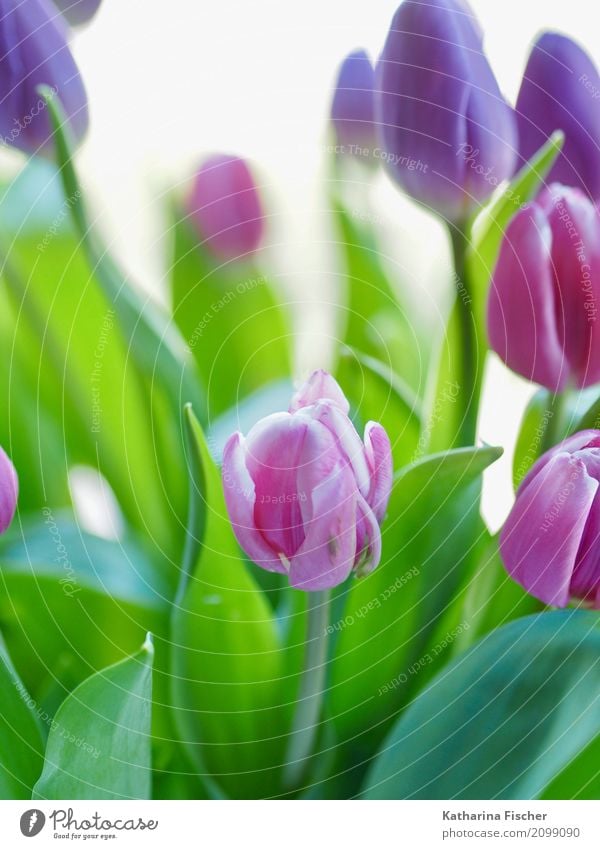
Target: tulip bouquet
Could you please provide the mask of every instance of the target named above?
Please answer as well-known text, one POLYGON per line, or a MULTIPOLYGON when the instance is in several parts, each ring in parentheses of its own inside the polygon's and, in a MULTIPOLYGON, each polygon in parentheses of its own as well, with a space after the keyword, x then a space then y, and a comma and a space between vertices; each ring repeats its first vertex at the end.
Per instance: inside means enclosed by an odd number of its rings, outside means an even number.
POLYGON ((75 155, 89 122, 87 96, 70 48, 72 28, 91 20, 99 2, 56 0, 0 1, 0 127, 9 154, 29 158, 0 196, 0 392, 0 794, 5 798, 63 799, 369 798, 595 798, 600 790, 600 666, 600 332, 597 327, 600 286, 600 75, 589 57, 568 36, 544 32, 533 45, 515 106, 504 99, 485 54, 481 28, 465 0, 402 0, 376 63, 356 49, 342 62, 332 101, 326 190, 341 285, 332 352, 311 351, 311 368, 298 368, 292 321, 304 300, 284 298, 262 252, 268 215, 251 166, 237 155, 215 154, 201 164, 189 188, 171 197, 168 308, 146 297, 108 250, 90 214, 75 155), (353 215, 350 194, 366 193, 382 169, 401 192, 444 222, 454 261, 451 308, 439 338, 426 328, 381 256, 375 217, 353 215), (535 386, 514 446, 491 446, 479 439, 478 424, 486 361, 492 355, 535 386), (514 452, 514 504, 500 533, 491 533, 481 513, 482 475, 507 447, 514 452))

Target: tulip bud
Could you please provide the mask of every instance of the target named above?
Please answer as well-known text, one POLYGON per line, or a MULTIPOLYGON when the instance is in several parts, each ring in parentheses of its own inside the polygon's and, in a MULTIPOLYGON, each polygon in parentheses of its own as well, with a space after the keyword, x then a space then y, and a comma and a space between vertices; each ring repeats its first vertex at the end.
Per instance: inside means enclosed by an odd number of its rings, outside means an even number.
POLYGON ((288 412, 273 414, 259 421, 245 438, 238 432, 228 440, 224 450, 223 477, 226 504, 236 537, 247 555, 262 568, 288 575, 291 586, 305 590, 320 590, 339 585, 353 571, 362 576, 377 567, 381 554, 380 524, 385 514, 392 484, 391 448, 386 432, 379 424, 368 422, 362 442, 348 416, 349 405, 336 381, 324 371, 316 371, 293 398, 288 412))
POLYGON ((51 128, 46 106, 36 89, 43 84, 49 86, 60 98, 70 125, 71 131, 78 142, 84 136, 88 125, 87 99, 82 81, 67 42, 68 31, 59 13, 49 0, 0 0, 0 141, 29 153, 36 152, 51 141, 51 128))
POLYGON ((331 119, 334 126, 338 143, 347 153, 362 155, 358 149, 365 149, 370 156, 375 145, 374 100, 375 71, 365 50, 357 50, 347 56, 340 67, 331 109, 331 119))
POLYGON ((530 54, 517 100, 516 109, 521 166, 538 150, 555 130, 562 130, 565 135, 564 145, 547 179, 580 188, 597 201, 600 197, 600 78, 593 62, 583 49, 566 36, 549 32, 541 35, 535 43, 530 54))
POLYGON ((500 535, 500 551, 505 566, 510 575, 530 593, 547 604, 564 608, 572 598, 583 600, 600 610, 600 499, 597 495, 600 481, 600 430, 586 430, 573 435, 544 454, 531 469, 519 488, 514 505, 500 535))
POLYGON ((502 96, 483 50, 481 31, 469 6, 462 0, 405 0, 395 14, 377 70, 378 87, 377 108, 385 159, 392 177, 414 198, 455 222, 463 219, 489 197, 497 186, 514 172, 516 133, 514 114, 502 96), (421 168, 407 167, 418 158, 421 168))
POLYGON ((18 493, 18 480, 16 472, 12 463, 2 448, 0 446, 0 534, 2 534, 9 526, 13 518, 16 508, 18 493))
POLYGON ((600 293, 600 217, 592 202, 579 190, 554 184, 542 191, 535 201, 517 213, 506 230, 493 276, 488 305, 488 330, 490 346, 508 366, 521 375, 554 391, 560 391, 569 382, 583 388, 600 380, 600 329, 596 326, 600 293))
POLYGON ((253 253, 259 247, 263 234, 263 213, 260 197, 249 167, 243 159, 226 155, 215 155, 206 160, 196 175, 188 205, 188 211, 205 245, 218 257, 225 260, 233 259, 253 253))
POLYGON ((87 23, 96 13, 102 0, 52 0, 71 26, 78 26, 87 23))

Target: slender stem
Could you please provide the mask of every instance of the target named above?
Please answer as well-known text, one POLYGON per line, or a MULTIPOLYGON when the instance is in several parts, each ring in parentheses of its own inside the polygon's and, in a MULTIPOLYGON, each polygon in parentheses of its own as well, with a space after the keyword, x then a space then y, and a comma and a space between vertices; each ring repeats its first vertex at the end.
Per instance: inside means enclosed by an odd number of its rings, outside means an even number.
POLYGON ((472 298, 465 266, 465 257, 468 244, 466 236, 466 226, 458 223, 449 227, 456 278, 456 305, 461 333, 461 382, 460 396, 463 401, 463 416, 458 430, 456 446, 466 446, 475 444, 480 390, 480 380, 478 375, 476 327, 473 314, 472 298))
POLYGON ((561 392, 557 393, 552 397, 551 408, 552 416, 549 420, 544 433, 542 442, 541 453, 544 453, 563 439, 566 434, 568 423, 567 419, 568 413, 568 406, 570 394, 568 388, 561 392))
POLYGON ((308 592, 307 627, 305 646, 304 665, 297 702, 287 749, 284 771, 284 784, 289 789, 297 787, 300 782, 309 758, 312 752, 318 726, 325 684, 327 655, 327 626, 329 621, 330 591, 308 592))

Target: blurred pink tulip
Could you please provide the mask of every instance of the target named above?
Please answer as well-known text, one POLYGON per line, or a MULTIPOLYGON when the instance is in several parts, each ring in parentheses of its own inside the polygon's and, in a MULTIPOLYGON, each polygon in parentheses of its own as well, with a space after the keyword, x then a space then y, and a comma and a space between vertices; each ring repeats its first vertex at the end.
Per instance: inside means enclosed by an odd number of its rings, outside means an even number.
POLYGON ((16 508, 18 493, 18 480, 14 465, 0 446, 0 534, 4 532, 9 526, 13 518, 16 508))

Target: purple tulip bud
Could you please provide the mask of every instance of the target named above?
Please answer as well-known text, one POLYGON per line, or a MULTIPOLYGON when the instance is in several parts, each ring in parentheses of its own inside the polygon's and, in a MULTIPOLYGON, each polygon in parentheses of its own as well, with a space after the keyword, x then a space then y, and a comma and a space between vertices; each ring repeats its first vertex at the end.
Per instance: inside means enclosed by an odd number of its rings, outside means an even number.
POLYGON ((229 260, 253 253, 259 247, 264 230, 263 212, 260 197, 249 167, 243 159, 227 155, 215 155, 206 160, 196 175, 188 205, 188 211, 203 241, 213 253, 222 259, 229 260))
POLYGON ((84 136, 88 125, 87 99, 80 75, 68 45, 68 31, 60 14, 50 0, 0 0, 0 141, 29 153, 37 152, 51 141, 51 130, 47 109, 36 89, 41 83, 49 86, 60 99, 67 115, 72 133, 78 142, 84 136))
POLYGON ((248 556, 262 568, 288 575, 291 586, 305 590, 319 590, 339 585, 353 571, 362 576, 377 567, 381 554, 381 535, 379 526, 385 514, 392 484, 392 464, 390 443, 384 428, 373 422, 367 423, 363 443, 348 417, 348 403, 336 381, 327 372, 317 371, 292 399, 289 411, 271 415, 258 422, 245 438, 238 432, 228 440, 224 450, 223 479, 227 509, 238 541, 248 556))
POLYGON ((18 480, 14 465, 0 446, 0 534, 4 532, 9 526, 15 513, 18 495, 18 480))
POLYGON ((586 430, 573 435, 544 454, 532 468, 519 487, 515 503, 500 535, 500 551, 506 569, 527 591, 547 604, 563 607, 573 598, 580 599, 600 610, 600 499, 597 495, 600 481, 600 430, 586 430))
POLYGON ((455 222, 463 219, 488 198, 499 184, 513 173, 516 154, 516 127, 513 113, 501 94, 483 49, 481 31, 469 6, 462 0, 405 0, 395 14, 377 70, 378 87, 377 118, 380 123, 384 157, 392 176, 411 196, 455 222), (420 167, 411 167, 417 160, 420 167))
POLYGON ((506 230, 493 276, 488 305, 488 330, 490 346, 509 367, 521 375, 554 391, 560 391, 569 381, 582 388, 600 380, 600 328, 596 326, 600 293, 600 217, 594 205, 580 190, 553 184, 541 192, 536 201, 519 211, 506 230))
POLYGON ((69 23, 73 26, 78 26, 87 23, 96 13, 101 3, 101 0, 53 0, 54 3, 69 23))
POLYGON ((562 130, 566 136, 564 146, 547 179, 581 188, 595 200, 600 199, 600 79, 597 69, 588 55, 568 37, 554 33, 543 33, 534 44, 525 71, 516 106, 519 143, 520 166, 538 150, 555 130, 562 130))
POLYGON ((331 109, 331 119, 334 126, 338 143, 351 153, 356 153, 356 148, 365 148, 370 154, 376 143, 376 135, 374 119, 375 106, 374 102, 375 70, 365 50, 356 50, 347 56, 340 67, 331 109))

